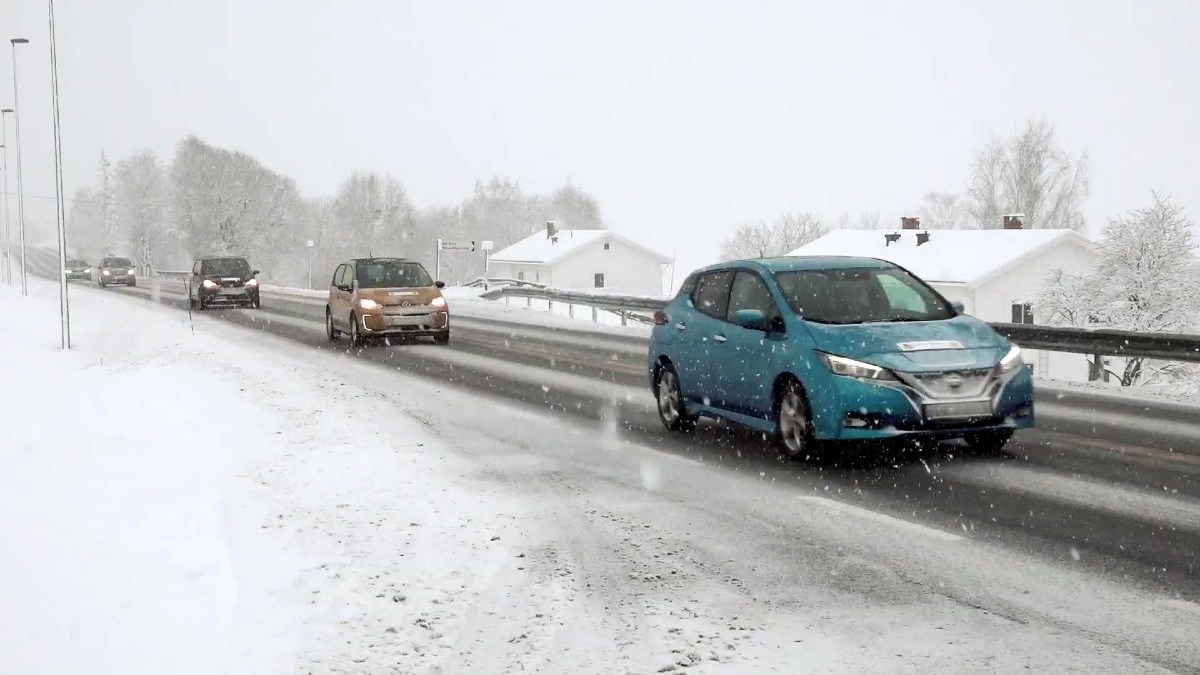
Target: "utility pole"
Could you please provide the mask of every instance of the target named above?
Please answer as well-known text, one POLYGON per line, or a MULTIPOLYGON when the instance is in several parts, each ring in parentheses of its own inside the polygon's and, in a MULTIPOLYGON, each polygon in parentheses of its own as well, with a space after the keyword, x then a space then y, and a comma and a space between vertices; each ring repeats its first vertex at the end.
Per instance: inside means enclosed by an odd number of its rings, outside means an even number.
POLYGON ((26 257, 26 243, 23 204, 23 177, 21 155, 20 132, 20 110, 18 100, 18 85, 16 51, 16 46, 20 44, 27 44, 28 40, 24 38, 12 38, 10 41, 12 52, 14 102, 12 111, 14 116, 15 130, 16 158, 18 205, 18 221, 21 255, 21 265, 20 274, 22 295, 28 295, 26 257))
POLYGON ((53 0, 47 0, 48 4, 50 54, 51 58, 51 71, 53 130, 55 153, 56 213, 58 242, 60 291, 61 347, 65 350, 71 349, 70 334, 68 286, 66 276, 66 265, 67 245, 65 227, 65 211, 59 93, 57 74, 57 59, 56 36, 53 0))

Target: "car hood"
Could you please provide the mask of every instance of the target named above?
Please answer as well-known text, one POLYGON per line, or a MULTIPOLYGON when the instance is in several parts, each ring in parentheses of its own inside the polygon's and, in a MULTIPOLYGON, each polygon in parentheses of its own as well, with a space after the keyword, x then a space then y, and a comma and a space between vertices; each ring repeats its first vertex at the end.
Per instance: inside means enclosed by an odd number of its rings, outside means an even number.
POLYGON ((964 314, 944 321, 875 323, 840 325, 810 323, 806 324, 819 350, 861 360, 894 370, 914 372, 954 369, 984 368, 994 366, 1009 348, 1009 343, 984 322, 964 314))
POLYGON ((440 290, 435 287, 409 287, 405 288, 358 288, 358 298, 369 298, 385 306, 428 305, 436 298, 442 295, 440 290))

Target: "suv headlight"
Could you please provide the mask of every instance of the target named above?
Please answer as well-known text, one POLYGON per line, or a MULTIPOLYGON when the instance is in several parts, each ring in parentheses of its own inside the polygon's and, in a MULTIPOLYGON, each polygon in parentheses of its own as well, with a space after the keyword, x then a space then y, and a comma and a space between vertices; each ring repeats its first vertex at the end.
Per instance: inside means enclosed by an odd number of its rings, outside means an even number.
POLYGON ((218 284, 210 279, 206 279, 202 281, 202 286, 209 289, 213 289, 218 288, 218 284))
POLYGON ((102 273, 104 275, 108 275, 111 273, 107 270, 103 270, 102 273))
POLYGON ((834 374, 854 378, 879 381, 893 381, 897 378, 889 371, 882 367, 836 355, 821 352, 817 352, 818 357, 834 374))
POLYGON ((999 362, 998 367, 1000 373, 1007 373, 1023 365, 1023 361, 1021 357, 1021 351, 1018 346, 1012 345, 1009 351, 999 362))
POLYGON ((253 278, 252 278, 245 282, 245 285, 251 287, 257 287, 258 283, 257 279, 253 278))
POLYGON ((373 310, 378 309, 382 306, 378 302, 372 299, 367 298, 359 299, 359 305, 361 309, 368 310, 373 310))
POLYGON ((129 275, 134 275, 136 272, 136 270, 134 269, 129 269, 128 272, 129 275))

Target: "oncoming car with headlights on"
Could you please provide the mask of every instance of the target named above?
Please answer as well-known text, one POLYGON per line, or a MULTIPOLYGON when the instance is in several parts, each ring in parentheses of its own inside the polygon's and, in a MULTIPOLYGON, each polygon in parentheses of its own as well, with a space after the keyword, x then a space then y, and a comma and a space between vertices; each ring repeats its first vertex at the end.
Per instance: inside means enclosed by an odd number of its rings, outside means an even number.
POLYGON ((74 259, 68 259, 64 268, 65 275, 68 280, 90 280, 91 276, 91 266, 85 261, 74 259))
POLYGON ((901 267, 878 259, 829 256, 744 260, 712 266, 693 273, 663 311, 656 313, 649 354, 649 376, 661 421, 671 430, 691 428, 698 416, 720 417, 771 434, 786 456, 807 458, 831 442, 903 438, 927 440, 960 439, 979 449, 999 450, 1017 430, 1034 426, 1033 384, 1029 369, 1022 361, 1019 348, 901 267))
POLYGON ((345 332, 355 347, 373 337, 431 336, 437 344, 448 344, 450 336, 449 309, 441 290, 445 283, 433 280, 420 262, 397 258, 366 258, 347 261, 336 268, 331 281, 326 310, 327 337, 334 342, 345 332))
POLYGON ((206 257, 198 259, 194 263, 187 287, 189 306, 194 309, 203 310, 215 305, 261 307, 259 283, 257 279, 258 270, 253 270, 244 257, 206 257))
POLYGON ((136 270, 129 258, 113 257, 101 258, 99 265, 95 269, 95 278, 97 285, 103 287, 115 284, 131 286, 136 286, 136 270))

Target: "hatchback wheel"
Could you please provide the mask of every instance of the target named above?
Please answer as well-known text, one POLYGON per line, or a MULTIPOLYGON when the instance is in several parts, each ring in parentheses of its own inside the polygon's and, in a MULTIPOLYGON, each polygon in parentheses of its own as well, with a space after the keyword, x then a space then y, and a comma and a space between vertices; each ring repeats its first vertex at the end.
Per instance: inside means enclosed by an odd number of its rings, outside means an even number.
POLYGON ((327 338, 332 342, 338 340, 341 333, 335 327, 331 312, 327 308, 326 317, 327 338))
POLYGON ((358 319, 352 312, 349 318, 349 339, 351 347, 362 347, 363 341, 358 324, 358 319))
POLYGON ((968 446, 974 451, 985 453, 1001 453, 1013 434, 1012 430, 1001 430, 999 431, 978 432, 967 436, 964 439, 968 446))
POLYGON ((812 428, 809 408, 802 387, 796 381, 791 381, 782 388, 776 404, 776 437, 779 448, 789 459, 807 459, 816 457, 816 445, 812 437, 812 428))
POLYGON ((672 431, 689 430, 695 427, 696 418, 687 414, 677 372, 672 364, 666 363, 659 371, 656 394, 657 398, 657 407, 660 419, 666 428, 672 431))

